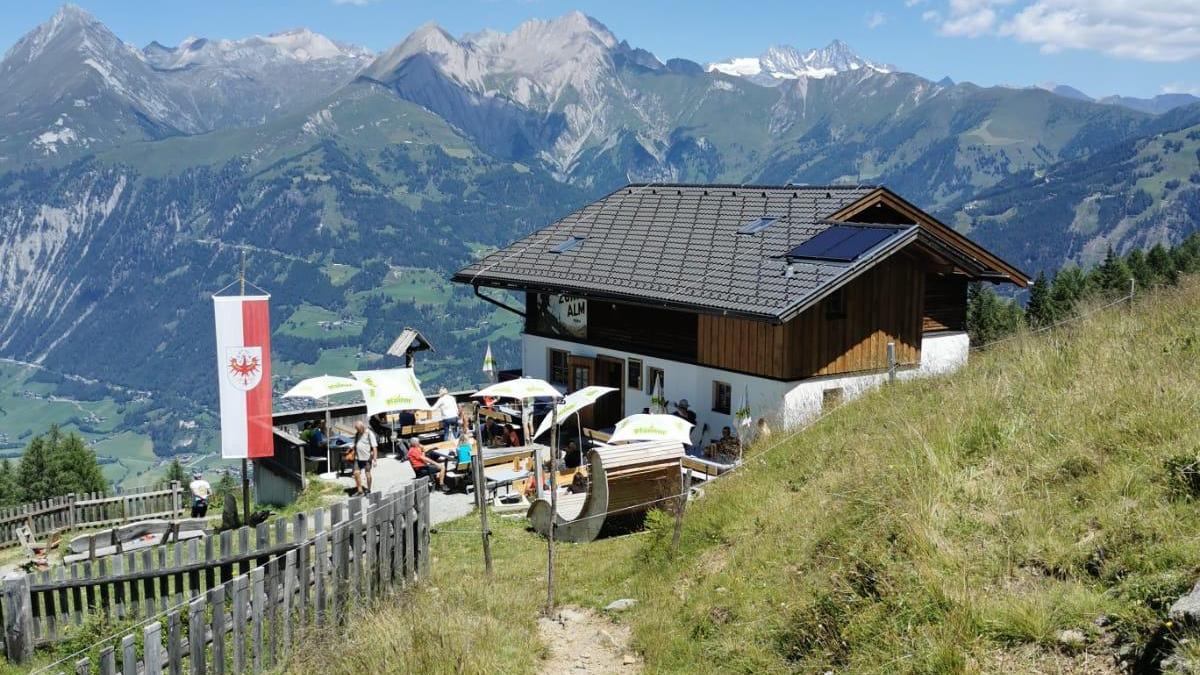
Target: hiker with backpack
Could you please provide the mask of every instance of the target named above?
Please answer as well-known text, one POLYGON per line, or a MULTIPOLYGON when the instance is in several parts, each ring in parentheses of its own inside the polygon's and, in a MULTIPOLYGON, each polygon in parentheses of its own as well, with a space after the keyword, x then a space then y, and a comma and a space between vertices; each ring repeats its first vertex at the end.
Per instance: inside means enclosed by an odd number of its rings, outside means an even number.
POLYGON ((362 475, 365 471, 366 479, 366 493, 369 493, 372 487, 372 470, 376 463, 378 452, 378 442, 374 432, 366 428, 362 420, 355 423, 355 434, 352 445, 352 451, 354 455, 353 474, 356 490, 355 495, 364 495, 362 475))

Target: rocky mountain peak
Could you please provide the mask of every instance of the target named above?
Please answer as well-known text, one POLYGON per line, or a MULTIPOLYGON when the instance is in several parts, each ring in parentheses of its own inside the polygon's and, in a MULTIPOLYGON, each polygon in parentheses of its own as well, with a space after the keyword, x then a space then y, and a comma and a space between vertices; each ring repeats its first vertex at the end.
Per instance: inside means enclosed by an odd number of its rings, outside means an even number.
POLYGON ((524 22, 508 33, 489 29, 455 38, 435 23, 427 23, 416 30, 398 45, 380 56, 365 70, 364 75, 379 81, 389 81, 404 61, 419 55, 429 56, 443 75, 480 92, 491 91, 498 80, 522 82, 516 100, 527 100, 534 89, 553 99, 568 83, 586 89, 601 73, 611 71, 614 55, 647 67, 661 66, 652 55, 622 43, 600 22, 578 11, 552 19, 534 19, 524 22))
POLYGON ((16 42, 5 54, 0 71, 11 69, 19 64, 28 64, 38 59, 49 50, 76 50, 82 53, 108 49, 122 49, 126 46, 102 23, 84 9, 72 4, 63 4, 51 18, 36 27, 16 42))
POLYGON ((251 68, 270 62, 304 62, 320 60, 362 62, 371 57, 371 52, 365 48, 340 43, 306 28, 299 28, 264 36, 257 35, 242 39, 227 39, 211 40, 207 38, 188 36, 175 48, 166 47, 157 42, 151 42, 141 52, 156 68, 169 70, 184 68, 193 65, 243 67, 251 68))

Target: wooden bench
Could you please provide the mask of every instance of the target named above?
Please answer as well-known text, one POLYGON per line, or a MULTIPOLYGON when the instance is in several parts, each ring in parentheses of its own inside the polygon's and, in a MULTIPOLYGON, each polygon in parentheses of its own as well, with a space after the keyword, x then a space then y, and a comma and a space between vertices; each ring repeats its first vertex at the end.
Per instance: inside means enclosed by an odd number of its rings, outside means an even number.
POLYGON ((398 438, 409 438, 425 436, 435 433, 440 433, 443 427, 441 422, 427 422, 410 425, 405 425, 401 427, 399 433, 397 434, 398 438))
POLYGON ((585 438, 593 442, 608 443, 611 437, 611 435, 607 433, 593 429, 588 428, 584 428, 583 433, 585 438))

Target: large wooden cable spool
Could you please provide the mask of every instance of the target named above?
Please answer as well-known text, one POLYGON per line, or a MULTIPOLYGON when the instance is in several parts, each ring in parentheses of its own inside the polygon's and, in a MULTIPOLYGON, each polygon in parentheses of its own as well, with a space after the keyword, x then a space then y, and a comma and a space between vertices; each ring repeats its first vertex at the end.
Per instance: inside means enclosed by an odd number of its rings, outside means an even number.
MULTIPOLYGON (((560 495, 556 520, 555 538, 562 541, 585 542, 597 539, 607 519, 639 514, 661 505, 679 491, 683 445, 674 442, 648 441, 594 449, 589 452, 589 483, 587 493, 560 495)), ((534 501, 527 514, 535 531, 545 536, 550 532, 551 507, 548 499, 542 498, 534 501)))

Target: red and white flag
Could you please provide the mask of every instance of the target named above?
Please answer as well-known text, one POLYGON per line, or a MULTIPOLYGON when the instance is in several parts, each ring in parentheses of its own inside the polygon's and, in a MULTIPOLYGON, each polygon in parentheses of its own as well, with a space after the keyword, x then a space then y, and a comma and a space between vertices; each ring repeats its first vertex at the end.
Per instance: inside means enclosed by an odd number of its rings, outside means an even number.
POLYGON ((253 458, 273 456, 272 391, 270 372, 270 328, 268 308, 269 295, 254 296, 212 296, 214 300, 221 423, 221 452, 223 458, 253 458))

